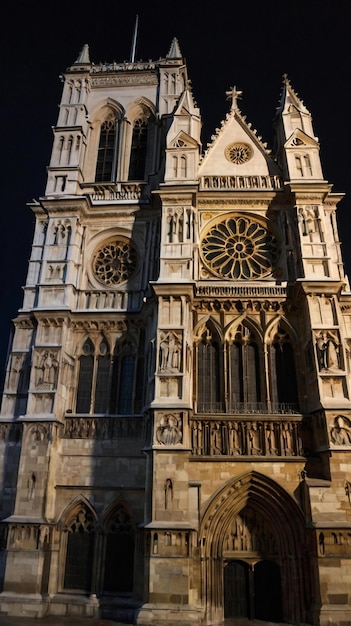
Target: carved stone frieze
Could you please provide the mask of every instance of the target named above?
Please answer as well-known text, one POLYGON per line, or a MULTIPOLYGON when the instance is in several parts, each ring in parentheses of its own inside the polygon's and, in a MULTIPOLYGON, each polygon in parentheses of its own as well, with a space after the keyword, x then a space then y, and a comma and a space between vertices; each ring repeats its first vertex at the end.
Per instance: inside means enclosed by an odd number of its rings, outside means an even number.
POLYGON ((132 74, 130 75, 125 75, 105 76, 97 77, 92 79, 92 86, 93 88, 106 86, 111 87, 131 85, 135 86, 148 84, 151 85, 157 85, 157 75, 137 74, 132 74))
POLYGON ((103 440, 122 439, 132 437, 141 437, 142 431, 142 419, 129 417, 125 419, 121 419, 108 417, 104 418, 99 416, 99 418, 74 416, 66 416, 64 421, 63 438, 86 439, 99 439, 103 440))
POLYGON ((131 325, 129 320, 72 320, 69 325, 71 329, 76 331, 79 330, 87 332, 95 331, 112 331, 123 332, 129 329, 131 325))
POLYGON ((277 421, 265 420, 236 420, 210 419, 206 420, 194 419, 190 422, 191 432, 192 454, 198 456, 267 456, 271 457, 280 456, 298 456, 303 455, 303 451, 301 431, 301 422, 290 420, 286 418, 277 421))
POLYGON ((327 529, 319 532, 318 537, 319 555, 327 557, 328 556, 351 556, 351 529, 327 529))
POLYGON ((258 300, 231 300, 227 299, 223 300, 217 300, 203 299, 194 301, 193 306, 193 310, 204 311, 233 311, 237 312, 250 311, 263 311, 281 312, 287 310, 289 307, 288 303, 271 300, 266 300, 262 301, 258 300))

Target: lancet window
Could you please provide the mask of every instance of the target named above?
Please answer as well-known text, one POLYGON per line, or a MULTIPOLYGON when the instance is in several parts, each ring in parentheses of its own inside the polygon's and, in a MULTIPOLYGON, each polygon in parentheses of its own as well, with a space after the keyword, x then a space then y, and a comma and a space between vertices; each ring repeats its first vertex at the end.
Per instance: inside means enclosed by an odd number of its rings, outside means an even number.
POLYGON ((147 149, 147 118, 139 118, 134 121, 132 138, 129 171, 128 180, 144 180, 145 176, 145 172, 147 149))
POLYGON ((282 404, 283 403, 297 407, 298 403, 298 394, 296 373, 293 348, 289 335, 282 327, 278 327, 277 331, 270 349, 271 363, 271 374, 272 396, 273 402, 282 404))
POLYGON ((86 505, 80 504, 71 515, 65 528, 66 536, 66 554, 63 581, 63 589, 70 590, 89 592, 91 591, 93 564, 95 537, 95 521, 92 513, 86 505))
POLYGON ((135 375, 136 353, 136 347, 132 341, 126 339, 121 342, 117 343, 114 358, 112 376, 110 412, 127 415, 133 412, 134 383, 135 375))
POLYGON ((289 334, 279 326, 268 346, 264 346, 263 339, 255 329, 243 323, 224 333, 209 321, 196 342, 196 362, 197 409, 199 413, 219 412, 228 413, 283 412, 298 411, 298 390, 293 347, 289 334), (267 351, 270 356, 270 365, 264 366, 267 351))
POLYGON ((134 343, 128 339, 124 339, 116 344, 115 352, 111 353, 108 341, 104 337, 97 346, 89 337, 84 343, 79 361, 79 369, 76 405, 76 413, 106 413, 130 415, 134 409, 136 358, 137 349, 134 343))
POLYGON ((103 590, 107 592, 128 593, 133 591, 133 568, 134 558, 135 528, 130 515, 123 505, 119 505, 109 517, 104 527, 105 545, 105 562, 104 567, 103 590))
POLYGON ((114 180, 116 169, 117 148, 116 144, 117 140, 117 122, 115 114, 111 113, 103 122, 100 129, 100 135, 97 160, 95 180, 98 182, 109 182, 114 180))

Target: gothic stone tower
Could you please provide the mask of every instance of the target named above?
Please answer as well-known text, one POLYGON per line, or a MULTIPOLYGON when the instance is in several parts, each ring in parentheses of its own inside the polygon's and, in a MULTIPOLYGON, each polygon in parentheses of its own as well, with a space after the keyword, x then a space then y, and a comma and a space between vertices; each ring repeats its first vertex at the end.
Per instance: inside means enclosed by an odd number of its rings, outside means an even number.
POLYGON ((285 77, 275 120, 276 150, 273 156, 238 108, 239 91, 228 91, 231 108, 203 155, 200 140, 201 117, 191 92, 178 41, 174 40, 167 56, 156 62, 91 64, 87 45, 66 73, 45 195, 31 204, 36 224, 23 305, 14 321, 15 333, 7 370, 0 423, 2 545, 0 611, 15 615, 96 615, 132 619, 141 626, 215 624, 230 616, 298 624, 343 625, 351 622, 351 404, 350 400, 351 294, 343 270, 335 212, 340 197, 324 179, 310 113, 285 77))

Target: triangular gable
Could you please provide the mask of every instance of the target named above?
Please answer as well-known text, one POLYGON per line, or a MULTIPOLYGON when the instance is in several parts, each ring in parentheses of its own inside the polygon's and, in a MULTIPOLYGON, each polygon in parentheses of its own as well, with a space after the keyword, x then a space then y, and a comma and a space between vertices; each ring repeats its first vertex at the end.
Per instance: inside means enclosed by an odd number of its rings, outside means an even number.
POLYGON ((256 131, 251 130, 251 125, 247 124, 244 118, 237 109, 228 114, 226 119, 222 124, 222 128, 217 130, 212 142, 209 146, 200 165, 198 174, 199 176, 214 175, 258 175, 279 174, 279 169, 277 165, 270 156, 266 148, 266 144, 261 143, 261 138, 256 135, 256 131))
POLYGON ((319 149, 319 145, 316 140, 305 133, 300 129, 296 129, 289 137, 286 142, 284 148, 314 147, 312 148, 318 147, 319 149))
POLYGON ((166 149, 194 149, 194 148, 198 149, 198 144, 193 138, 183 131, 180 131, 177 136, 170 141, 166 149))

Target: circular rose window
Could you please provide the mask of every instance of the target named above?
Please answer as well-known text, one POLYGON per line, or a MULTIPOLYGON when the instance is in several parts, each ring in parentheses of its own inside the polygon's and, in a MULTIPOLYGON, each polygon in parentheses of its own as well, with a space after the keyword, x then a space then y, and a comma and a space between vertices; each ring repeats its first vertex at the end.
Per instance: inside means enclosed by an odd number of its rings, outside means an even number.
POLYGON ((213 226, 208 230, 201 243, 201 251, 203 260, 208 269, 218 277, 232 279, 252 279, 259 278, 271 272, 277 260, 279 252, 278 242, 274 237, 260 222, 241 216, 231 216, 213 226))
POLYGON ((137 261, 137 254, 136 250, 130 241, 122 239, 115 239, 104 244, 95 254, 93 258, 93 271, 96 278, 101 282, 107 285, 117 285, 129 279, 136 269, 137 261))
POLYGON ((239 165, 243 164, 249 160, 252 157, 253 153, 252 147, 244 143, 234 143, 227 146, 225 150, 225 158, 232 163, 239 165))

